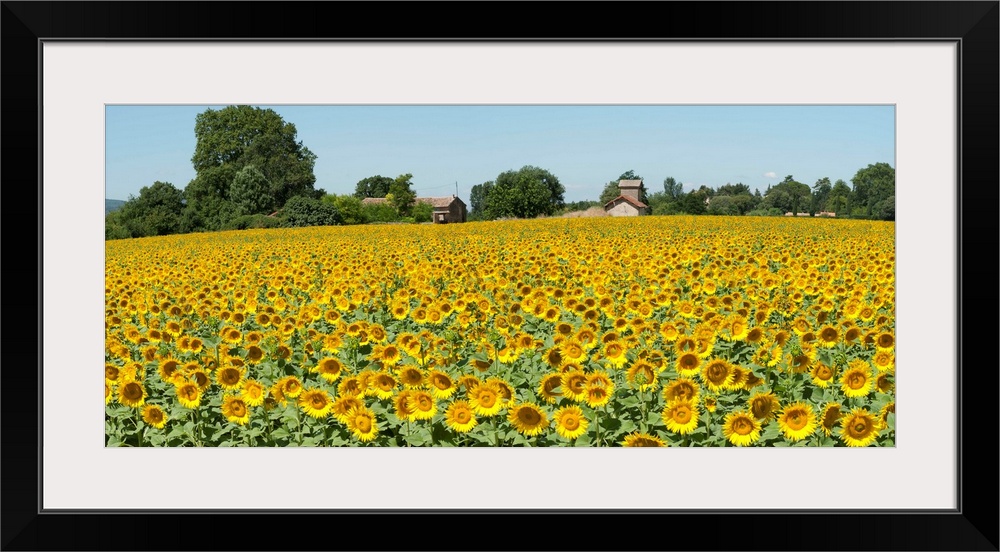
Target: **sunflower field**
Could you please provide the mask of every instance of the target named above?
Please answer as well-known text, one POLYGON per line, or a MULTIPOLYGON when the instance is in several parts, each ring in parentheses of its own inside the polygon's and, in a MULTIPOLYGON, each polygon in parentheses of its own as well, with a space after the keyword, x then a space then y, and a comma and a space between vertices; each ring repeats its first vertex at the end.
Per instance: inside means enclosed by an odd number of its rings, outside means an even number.
POLYGON ((895 446, 895 265, 893 222, 789 218, 649 216, 531 220, 440 225, 391 225, 252 230, 106 241, 105 446, 438 446, 702 446, 895 446))

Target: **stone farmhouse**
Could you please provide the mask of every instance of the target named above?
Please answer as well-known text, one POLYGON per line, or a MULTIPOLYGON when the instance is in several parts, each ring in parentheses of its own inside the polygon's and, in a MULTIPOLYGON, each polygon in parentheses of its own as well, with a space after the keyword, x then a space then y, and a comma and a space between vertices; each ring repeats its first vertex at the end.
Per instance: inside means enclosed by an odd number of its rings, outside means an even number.
POLYGON ((620 195, 604 205, 605 211, 612 216, 636 216, 648 214, 649 210, 648 206, 639 200, 639 192, 643 182, 642 180, 619 180, 620 195))
MULTIPOLYGON (((467 216, 467 208, 463 201, 455 195, 445 197, 416 198, 415 201, 419 203, 429 204, 433 209, 432 218, 432 222, 436 224, 466 222, 467 216)), ((388 202, 386 198, 366 198, 362 200, 362 204, 380 204, 388 202)))

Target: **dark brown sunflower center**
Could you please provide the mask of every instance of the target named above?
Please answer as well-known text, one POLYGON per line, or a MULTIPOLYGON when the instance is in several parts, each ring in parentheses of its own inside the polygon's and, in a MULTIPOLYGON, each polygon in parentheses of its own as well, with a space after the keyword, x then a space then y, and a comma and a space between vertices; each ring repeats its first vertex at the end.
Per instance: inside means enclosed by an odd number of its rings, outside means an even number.
POLYGON ((680 423, 685 423, 690 420, 691 414, 690 409, 686 406, 681 405, 675 408, 673 412, 673 419, 680 423))
POLYGON ((138 384, 134 383, 127 383, 123 390, 123 394, 125 398, 132 401, 137 400, 142 397, 142 389, 138 384))
POLYGON ((792 429, 797 430, 804 428, 806 426, 807 418, 803 413, 797 411, 790 414, 786 420, 786 424, 792 429))
POLYGON ((823 380, 829 380, 832 375, 832 371, 828 367, 824 366, 817 367, 816 375, 818 379, 823 380))
POLYGON ((537 424, 541 421, 541 417, 539 413, 533 409, 527 408, 523 408, 518 411, 517 417, 524 424, 532 426, 537 424))
POLYGON ((850 388, 855 390, 860 389, 866 384, 867 378, 862 374, 852 374, 848 379, 848 385, 850 388))
POLYGON ((740 435, 747 435, 752 432, 753 426, 750 421, 742 418, 738 418, 733 424, 733 431, 740 435))
POLYGON ((579 420, 576 416, 568 415, 563 418, 563 427, 571 431, 576 429, 580 426, 579 420))

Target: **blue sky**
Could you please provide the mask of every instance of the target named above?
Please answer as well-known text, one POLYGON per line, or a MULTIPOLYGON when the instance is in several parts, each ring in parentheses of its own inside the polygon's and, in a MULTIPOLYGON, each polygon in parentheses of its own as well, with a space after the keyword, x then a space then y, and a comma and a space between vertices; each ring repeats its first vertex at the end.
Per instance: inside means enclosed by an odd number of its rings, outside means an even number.
MULTIPOLYGON (((740 182, 762 192, 788 175, 811 186, 820 178, 842 179, 849 184, 857 170, 882 161, 895 167, 895 115, 893 105, 788 106, 544 105, 332 105, 326 106, 258 105, 272 109, 296 127, 298 139, 316 155, 316 188, 338 194, 353 194, 357 181, 376 174, 392 177, 411 172, 414 188, 420 196, 450 195, 456 192, 467 202, 471 186, 495 179, 499 173, 531 164, 549 171, 566 187, 565 201, 597 200, 605 184, 630 169, 643 178, 649 191, 660 191, 667 176, 683 183, 685 191, 704 185, 713 187, 740 182)), ((197 114, 226 106, 188 105, 106 106, 106 198, 125 200, 156 181, 169 182, 181 190, 196 176, 190 161, 195 149, 194 125, 197 114)))

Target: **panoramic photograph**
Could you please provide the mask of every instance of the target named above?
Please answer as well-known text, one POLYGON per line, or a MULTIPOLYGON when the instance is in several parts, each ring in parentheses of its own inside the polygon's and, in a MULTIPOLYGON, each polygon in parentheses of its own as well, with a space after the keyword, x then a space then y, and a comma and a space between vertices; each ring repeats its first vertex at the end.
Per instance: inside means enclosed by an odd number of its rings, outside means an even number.
POLYGON ((106 105, 105 118, 105 447, 895 447, 895 108, 891 105, 106 105))

